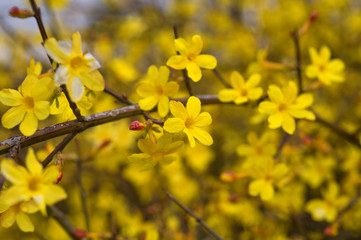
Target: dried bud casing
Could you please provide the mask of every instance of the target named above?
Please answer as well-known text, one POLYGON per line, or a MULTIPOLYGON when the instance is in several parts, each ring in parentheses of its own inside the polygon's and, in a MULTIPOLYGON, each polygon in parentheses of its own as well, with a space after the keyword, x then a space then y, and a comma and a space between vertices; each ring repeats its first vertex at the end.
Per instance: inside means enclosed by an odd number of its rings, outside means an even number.
POLYGON ((15 6, 13 7, 9 10, 9 15, 16 18, 23 18, 21 19, 32 17, 34 16, 34 14, 31 10, 25 9, 19 9, 19 8, 15 6))

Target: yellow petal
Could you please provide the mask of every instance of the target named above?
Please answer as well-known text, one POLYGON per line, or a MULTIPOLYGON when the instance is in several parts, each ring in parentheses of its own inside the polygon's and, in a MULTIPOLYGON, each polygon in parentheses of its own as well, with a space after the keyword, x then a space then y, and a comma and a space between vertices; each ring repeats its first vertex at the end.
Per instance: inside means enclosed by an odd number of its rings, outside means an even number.
POLYGON ((331 56, 331 53, 329 48, 325 46, 322 46, 320 52, 320 58, 324 63, 325 61, 325 63, 329 61, 331 56))
POLYGON ((141 109, 147 111, 152 109, 157 105, 158 101, 158 97, 157 97, 153 95, 152 96, 142 99, 139 101, 139 105, 141 109))
POLYGON ((313 64, 317 64, 319 61, 319 56, 316 50, 314 50, 316 49, 312 47, 310 48, 309 49, 309 55, 310 53, 311 60, 313 64))
POLYGON ((153 143, 148 139, 139 139, 137 144, 139 149, 144 153, 146 153, 150 154, 154 152, 155 148, 156 147, 154 143, 153 143))
POLYGON ((11 89, 2 89, 0 92, 0 102, 5 105, 8 106, 17 106, 21 104, 22 102, 23 97, 18 91, 11 89))
POLYGON ((201 79, 202 75, 201 71, 198 65, 194 62, 189 62, 186 67, 188 76, 195 82, 197 82, 201 79))
POLYGON ((183 120, 179 118, 170 118, 165 121, 163 129, 164 128, 167 132, 174 133, 178 133, 185 129, 185 124, 184 120, 183 120))
POLYGON ((82 56, 83 54, 81 44, 81 37, 79 32, 75 32, 77 33, 73 33, 72 38, 72 55, 80 55, 82 56))
POLYGON ((171 154, 179 152, 183 149, 184 145, 184 142, 182 141, 175 141, 177 142, 173 142, 169 144, 169 143, 168 141, 168 146, 166 148, 164 152, 164 154, 171 154))
POLYGON ((283 118, 282 125, 283 131, 284 129, 287 133, 292 135, 294 133, 296 126, 294 118, 293 118, 289 115, 284 115, 283 118))
POLYGON ((189 116, 196 117, 197 117, 201 110, 201 102, 197 97, 191 96, 188 100, 186 106, 187 111, 189 116))
POLYGON ((208 126, 212 123, 212 119, 211 115, 207 112, 203 112, 199 114, 194 120, 195 121, 194 126, 199 127, 204 127, 208 126))
POLYGON ((10 209, 6 211, 0 215, 0 225, 5 228, 7 228, 11 227, 14 223, 16 219, 16 212, 15 208, 10 208, 10 209))
POLYGON ((35 151, 31 148, 29 148, 26 157, 26 164, 27 168, 33 176, 34 175, 41 175, 42 173, 43 168, 42 166, 36 158, 34 152, 35 151))
POLYGON ((267 114, 272 114, 276 113, 278 108, 277 104, 274 103, 269 101, 264 101, 259 104, 259 108, 258 109, 260 113, 267 114))
POLYGON ((58 43, 54 38, 50 38, 45 41, 44 46, 48 54, 55 62, 63 64, 69 61, 69 56, 60 48, 59 47, 58 43))
POLYGON ((163 95, 159 98, 158 107, 158 112, 161 117, 165 117, 168 114, 169 110, 169 99, 168 97, 163 95))
POLYGON ((264 186, 260 195, 262 200, 264 201, 268 201, 272 199, 273 199, 274 195, 274 189, 271 183, 267 182, 266 183, 264 186))
POLYGON ((21 231, 26 232, 33 232, 34 230, 34 226, 30 219, 25 213, 21 212, 19 212, 16 217, 16 222, 21 231))
POLYGON ((233 71, 231 74, 230 80, 231 82, 232 87, 238 90, 243 88, 245 83, 243 76, 238 72, 237 71, 233 71))
POLYGON ((43 100, 48 100, 54 93, 55 84, 54 80, 49 77, 45 77, 40 79, 35 83, 34 82, 34 87, 33 87, 31 95, 34 99, 38 101, 43 100))
POLYGON ((26 136, 30 136, 36 132, 38 124, 38 120, 33 112, 28 112, 25 116, 23 121, 21 123, 19 128, 22 134, 26 136))
POLYGON ((193 54, 196 55, 200 54, 200 53, 202 50, 203 46, 203 42, 202 38, 198 35, 194 35, 192 38, 189 50, 188 52, 193 54))
POLYGON ((282 113, 281 115, 280 113, 276 113, 271 115, 268 117, 269 128, 273 129, 278 128, 282 125, 283 119, 282 113))
POLYGON ((159 84, 162 86, 163 86, 168 82, 169 76, 170 71, 169 71, 168 67, 164 66, 161 66, 159 69, 159 74, 158 79, 157 79, 159 84))
POLYGON ((272 102, 279 103, 283 102, 284 98, 284 96, 281 90, 278 86, 272 85, 270 87, 269 85, 268 95, 272 102))
POLYGON ((85 91, 85 90, 80 78, 78 77, 74 77, 68 81, 67 85, 66 85, 70 95, 73 100, 76 101, 80 100, 83 95, 85 91))
POLYGON ((53 183, 57 178, 59 174, 59 170, 57 169, 55 165, 53 165, 51 166, 46 168, 43 174, 43 179, 44 183, 53 183))
POLYGON ((192 133, 188 130, 190 129, 184 128, 183 132, 186 134, 191 147, 193 147, 191 148, 195 147, 195 140, 192 133))
POLYGON ((251 100, 255 100, 260 98, 263 92, 263 89, 261 88, 252 88, 254 89, 250 89, 248 94, 248 98, 251 100))
POLYGON ((223 89, 218 93, 218 97, 221 102, 231 102, 235 100, 239 95, 239 92, 237 90, 233 89, 223 89))
POLYGON ((67 198, 67 195, 63 188, 55 184, 51 184, 50 186, 49 184, 44 193, 44 199, 46 204, 48 205, 52 205, 58 202, 67 198))
POLYGON ((170 101, 170 110, 173 116, 179 118, 184 119, 188 118, 188 113, 186 109, 182 103, 180 102, 174 101, 170 101))
POLYGON ((264 188, 265 184, 264 180, 263 179, 259 179, 259 180, 252 181, 249 185, 248 189, 248 193, 252 196, 256 196, 259 195, 263 188, 264 188))
POLYGON ((32 96, 32 92, 36 83, 37 83, 39 79, 38 78, 35 74, 28 74, 22 83, 19 88, 19 90, 22 94, 24 97, 29 96, 33 97, 32 96))
POLYGON ((200 128, 196 127, 195 128, 189 129, 189 130, 196 139, 200 141, 199 142, 207 146, 209 146, 213 144, 213 139, 210 134, 206 131, 200 128))
POLYGON ((89 73, 87 72, 81 74, 81 80, 85 87, 89 88, 90 90, 97 91, 103 91, 104 89, 104 85, 105 85, 103 77, 98 70, 96 70, 89 73))
POLYGON ((297 93, 298 93, 296 85, 294 82, 289 82, 289 83, 287 87, 284 92, 284 100, 287 104, 288 103, 292 104, 297 97, 297 93))
POLYGON ((247 88, 253 88, 255 87, 260 83, 261 79, 261 75, 259 74, 252 74, 249 78, 246 83, 247 88))
POLYGON ((195 62, 199 67, 207 69, 212 69, 216 68, 217 64, 217 61, 215 57, 211 55, 203 54, 202 55, 198 55, 195 60, 195 62))
POLYGON ((21 211, 25 212, 26 213, 34 213, 38 211, 39 209, 38 205, 32 200, 30 201, 26 201, 22 203, 21 203, 20 207, 21 211))
POLYGON ((165 95, 170 96, 168 97, 172 97, 177 94, 177 93, 179 89, 179 84, 173 81, 171 82, 166 83, 163 89, 165 95))
POLYGON ((39 102, 35 102, 34 107, 34 113, 36 117, 40 120, 44 120, 45 119, 49 116, 50 108, 50 103, 47 101, 37 101, 39 102))
POLYGON ((248 98, 246 97, 239 97, 234 100, 234 101, 236 104, 240 104, 244 103, 248 101, 248 98))
POLYGON ((15 164, 12 160, 8 159, 4 159, 1 163, 1 172, 4 176, 6 179, 15 184, 20 184, 24 182, 24 177, 28 175, 28 174, 27 170, 23 167, 15 164))
POLYGON ((139 96, 144 98, 150 96, 154 95, 154 87, 150 84, 146 82, 142 82, 144 83, 140 83, 137 88, 136 91, 139 96))
POLYGON ((189 46, 187 42, 182 38, 177 38, 179 39, 175 39, 174 42, 175 47, 176 51, 180 53, 182 55, 187 55, 189 48, 189 46))
POLYGON ((26 111, 27 110, 23 107, 25 106, 17 106, 11 108, 3 114, 1 121, 4 127, 9 129, 14 127, 20 123, 24 118, 26 111))
POLYGON ((185 69, 187 65, 188 61, 186 57, 178 55, 177 55, 169 58, 166 64, 166 65, 170 67, 178 70, 185 69))

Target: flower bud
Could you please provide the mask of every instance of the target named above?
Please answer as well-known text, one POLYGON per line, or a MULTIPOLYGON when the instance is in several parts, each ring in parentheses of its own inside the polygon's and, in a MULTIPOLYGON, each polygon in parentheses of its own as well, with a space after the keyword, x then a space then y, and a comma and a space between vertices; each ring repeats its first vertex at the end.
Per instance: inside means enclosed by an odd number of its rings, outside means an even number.
POLYGON ((33 17, 34 15, 35 14, 31 11, 27 9, 19 9, 19 8, 15 6, 13 7, 9 10, 9 15, 16 18, 20 18, 25 19, 23 18, 33 17))
POLYGON ((134 121, 129 125, 129 129, 132 130, 141 130, 145 128, 145 124, 138 121, 134 121))
POLYGON ((225 171, 227 172, 223 172, 220 177, 221 181, 225 182, 226 183, 230 183, 235 181, 236 179, 237 181, 237 177, 236 174, 230 171, 225 171))
POLYGON ((86 231, 80 228, 75 228, 72 233, 73 233, 73 234, 76 238, 81 239, 87 237, 87 235, 86 231))

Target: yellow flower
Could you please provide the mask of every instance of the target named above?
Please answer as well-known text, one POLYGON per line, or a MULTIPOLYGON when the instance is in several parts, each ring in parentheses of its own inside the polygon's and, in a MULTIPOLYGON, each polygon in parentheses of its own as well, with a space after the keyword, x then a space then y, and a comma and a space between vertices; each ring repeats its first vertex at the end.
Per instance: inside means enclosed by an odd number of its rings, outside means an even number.
POLYGON ((2 117, 1 121, 3 126, 9 129, 14 127, 19 124, 20 124, 19 130, 26 136, 32 135, 37 130, 38 120, 43 120, 48 117, 50 104, 48 100, 53 93, 54 87, 54 82, 50 77, 39 78, 34 74, 28 74, 18 91, 11 89, 2 89, 0 92, 0 100, 3 104, 11 107, 2 117))
POLYGON ((263 166, 255 166, 250 174, 254 176, 255 180, 250 183, 248 191, 251 196, 255 196, 260 195, 261 199, 265 201, 271 200, 274 196, 274 187, 275 181, 279 180, 287 174, 288 170, 287 166, 283 163, 281 163, 274 165, 274 159, 269 157, 263 166))
POLYGON ((233 101, 234 103, 239 104, 258 99, 262 95, 263 91, 261 87, 256 87, 259 83, 261 79, 261 75, 257 74, 252 74, 246 83, 242 76, 237 71, 233 71, 231 75, 231 85, 234 89, 225 89, 221 90, 218 95, 221 102, 229 102, 233 101))
POLYGON ((337 218, 338 212, 344 208, 347 204, 349 200, 348 196, 343 195, 339 196, 339 187, 337 183, 331 182, 326 190, 321 192, 323 199, 314 199, 309 201, 306 206, 306 211, 310 213, 313 219, 317 221, 321 221, 325 220, 329 222, 333 222, 337 218))
POLYGON ((213 122, 211 116, 208 112, 204 112, 200 113, 201 109, 201 103, 199 99, 191 95, 187 102, 186 109, 181 102, 171 101, 170 104, 170 110, 174 118, 170 118, 165 121, 164 126, 165 130, 171 133, 178 133, 182 131, 187 135, 191 147, 195 146, 195 138, 199 140, 203 144, 207 146, 213 144, 213 140, 210 134, 206 131, 201 128, 208 126, 213 122))
POLYGON ((0 225, 5 228, 9 228, 10 227, 14 224, 15 220, 17 224, 21 231, 26 232, 33 232, 34 230, 34 226, 30 219, 27 215, 26 213, 30 213, 29 214, 37 212, 39 209, 38 205, 32 200, 14 204, 14 205, 10 206, 9 207, 1 197, 0 200, 0 225))
POLYGON ((59 186, 53 183, 58 178, 59 172, 54 164, 44 171, 42 166, 36 158, 32 147, 28 151, 25 162, 27 169, 23 166, 17 165, 10 159, 4 159, 1 163, 1 172, 7 180, 11 181, 12 186, 3 193, 3 199, 7 204, 12 205, 24 201, 34 200, 39 207, 43 215, 46 215, 46 205, 51 205, 66 198, 67 196, 66 192, 59 186))
POLYGON ((342 60, 336 59, 330 60, 331 54, 329 48, 325 46, 323 46, 318 54, 314 48, 310 48, 309 51, 311 58, 312 64, 306 67, 306 76, 310 78, 316 78, 320 81, 326 85, 330 85, 333 82, 343 82, 345 78, 344 75, 344 70, 345 66, 342 60))
POLYGON ((179 88, 179 84, 175 82, 168 82, 169 73, 169 69, 165 66, 161 66, 158 71, 157 67, 153 65, 149 67, 146 79, 146 81, 142 82, 137 88, 137 94, 144 98, 140 100, 139 103, 140 108, 147 111, 153 109, 157 105, 159 116, 163 117, 167 115, 169 111, 169 97, 173 97, 177 93, 179 88))
POLYGON ((137 164, 142 166, 141 171, 147 170, 153 167, 159 163, 160 164, 167 165, 171 163, 178 158, 172 154, 179 152, 184 146, 184 141, 178 141, 172 142, 172 136, 169 134, 165 134, 159 138, 157 143, 152 142, 150 139, 142 139, 138 140, 138 148, 144 153, 133 154, 127 158, 132 163, 137 164))
POLYGON ((297 97, 297 87, 293 82, 289 82, 288 86, 283 91, 277 86, 273 85, 269 86, 268 95, 271 101, 265 101, 261 102, 259 106, 259 110, 261 113, 270 115, 268 118, 269 127, 273 130, 282 126, 283 130, 290 134, 293 134, 295 130, 295 122, 294 118, 301 119, 315 120, 315 115, 311 111, 305 110, 308 107, 313 104, 313 95, 310 93, 304 93, 297 97))
POLYGON ((182 38, 175 39, 174 44, 175 42, 175 47, 176 51, 180 53, 180 55, 173 56, 168 59, 167 65, 175 69, 179 70, 186 69, 189 77, 195 82, 197 82, 201 79, 202 75, 200 67, 207 69, 214 69, 217 64, 216 58, 210 55, 204 54, 199 55, 203 47, 203 41, 199 35, 194 35, 190 44, 189 44, 182 38))
POLYGON ((59 64, 54 77, 56 85, 61 85, 66 84, 70 94, 74 101, 78 101, 83 95, 85 91, 84 86, 93 91, 103 91, 104 87, 104 79, 97 69, 101 67, 99 63, 90 53, 83 54, 80 34, 77 32, 72 35, 72 43, 71 45, 64 42, 57 42, 54 38, 50 38, 45 42, 44 46, 48 54, 53 60, 59 64))

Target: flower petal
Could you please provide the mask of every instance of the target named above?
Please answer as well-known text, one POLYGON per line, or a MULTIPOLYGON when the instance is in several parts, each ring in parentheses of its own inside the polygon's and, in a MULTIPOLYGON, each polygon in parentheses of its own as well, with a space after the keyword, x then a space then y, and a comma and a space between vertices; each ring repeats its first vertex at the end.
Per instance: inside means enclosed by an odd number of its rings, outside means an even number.
POLYGON ((186 57, 178 55, 177 55, 169 58, 166 64, 166 65, 170 67, 178 70, 185 69, 187 65, 188 61, 186 57))
POLYGON ((267 114, 273 114, 277 112, 278 107, 276 103, 268 101, 264 101, 260 103, 258 109, 260 113, 267 114))
POLYGON ((69 56, 60 48, 59 47, 58 43, 54 38, 50 38, 45 41, 44 46, 48 54, 55 62, 63 64, 69 61, 69 56))
POLYGON ((195 140, 192 133, 188 130, 190 129, 184 128, 183 132, 186 134, 191 147, 193 147, 191 148, 195 147, 195 140))
POLYGON ((168 97, 163 95, 159 98, 158 107, 158 112, 161 117, 165 117, 168 114, 169 110, 169 99, 168 97))
POLYGON ((44 120, 45 119, 49 116, 50 108, 50 103, 47 101, 36 101, 34 105, 34 113, 36 117, 40 120, 44 120))
POLYGON ((252 74, 249 78, 246 83, 247 88, 253 88, 255 87, 260 83, 261 79, 261 75, 259 74, 252 74))
POLYGON ((43 100, 48 100, 54 93, 55 84, 54 80, 49 77, 45 77, 40 79, 36 82, 32 84, 34 84, 34 86, 32 90, 31 95, 34 99, 38 101, 43 100))
POLYGON ((168 82, 169 76, 169 72, 170 74, 169 68, 165 66, 161 66, 159 69, 158 82, 161 86, 163 86, 168 82))
POLYGON ((183 120, 179 118, 170 118, 166 120, 164 124, 164 130, 165 130, 170 133, 178 133, 185 129, 185 124, 184 120, 183 120))
POLYGON ((0 92, 0 102, 5 105, 8 106, 16 106, 21 105, 23 97, 18 91, 11 89, 2 89, 0 92))
POLYGON ((231 102, 235 100, 239 95, 239 92, 237 90, 233 89, 223 89, 218 93, 218 97, 221 102, 231 102))
POLYGON ((195 122, 194 126, 199 127, 204 127, 208 126, 212 123, 212 119, 211 115, 207 112, 203 112, 201 113, 195 118, 195 122))
POLYGON ((67 88, 71 97, 74 101, 76 101, 80 100, 83 95, 85 91, 84 87, 80 78, 78 77, 73 77, 67 84, 67 88))
POLYGON ((141 97, 143 98, 154 95, 154 87, 152 85, 147 82, 143 82, 139 84, 136 90, 137 94, 141 97))
POLYGON ((189 116, 196 117, 198 116, 201 110, 201 102, 197 97, 191 96, 188 100, 186 106, 187 111, 189 116))
POLYGON ((215 57, 211 55, 203 54, 202 55, 198 55, 195 60, 195 62, 199 67, 207 69, 212 69, 216 68, 217 64, 217 61, 215 57))
POLYGON ((45 204, 50 205, 56 204, 55 203, 67 198, 67 194, 64 189, 59 186, 55 184, 50 184, 52 185, 48 185, 44 193, 45 204))
POLYGON ((14 223, 16 219, 16 212, 15 208, 10 208, 10 209, 6 211, 0 215, 0 225, 5 228, 7 228, 11 227, 14 223))
POLYGON ((273 129, 281 127, 283 120, 283 115, 279 113, 277 113, 270 115, 268 118, 269 128, 273 129))
POLYGON ((137 144, 139 149, 144 153, 146 153, 150 154, 154 152, 155 148, 156 147, 154 143, 153 143, 148 139, 139 139, 137 144))
POLYGON ((4 127, 9 129, 14 127, 20 123, 24 118, 26 111, 26 110, 23 105, 19 106, 18 106, 10 108, 9 110, 4 113, 1 119, 2 124, 4 127))
POLYGON ((186 109, 182 103, 177 101, 170 101, 170 110, 173 116, 179 118, 183 119, 184 121, 187 117, 188 119, 188 113, 186 109))
POLYGON ((245 82, 243 77, 239 72, 235 71, 234 70, 231 74, 230 79, 232 87, 238 90, 244 87, 245 82))
POLYGON ((28 175, 28 173, 26 169, 22 166, 16 165, 12 160, 8 159, 4 159, 1 163, 1 172, 4 176, 6 179, 15 184, 20 184, 24 182, 24 177, 28 175))
POLYGON ((284 98, 284 96, 281 90, 278 86, 274 85, 270 85, 272 86, 269 86, 268 95, 272 102, 279 103, 283 102, 284 98))
POLYGON ((31 174, 32 175, 41 175, 42 173, 43 168, 39 161, 37 160, 35 156, 34 151, 32 148, 29 148, 26 157, 26 164, 27 168, 31 174))
POLYGON ((165 95, 170 96, 168 97, 172 97, 177 94, 177 93, 179 89, 179 84, 173 81, 171 82, 166 83, 163 89, 165 95))
POLYGON ((36 129, 37 131, 38 124, 38 120, 35 115, 34 112, 28 112, 25 116, 23 121, 21 123, 19 128, 22 134, 23 134, 26 136, 30 136, 35 133, 36 129))
POLYGON ((81 56, 83 55, 81 43, 81 37, 79 32, 75 32, 77 33, 73 33, 72 38, 72 53, 70 54, 75 55, 79 55, 77 56, 81 55, 81 56))
POLYGON ((195 55, 199 55, 202 50, 203 46, 203 42, 202 38, 198 35, 194 35, 191 40, 191 42, 190 47, 188 52, 189 52, 195 55))
POLYGON ((287 133, 292 135, 294 133, 296 126, 295 126, 296 124, 294 118, 293 119, 290 115, 286 114, 288 115, 284 115, 283 118, 282 125, 282 129, 286 131, 287 133))
POLYGON ((16 216, 16 222, 21 231, 26 232, 33 232, 34 230, 34 226, 30 219, 25 213, 21 212, 19 212, 16 216))
POLYGON ((188 76, 195 82, 197 82, 201 79, 202 75, 202 73, 199 66, 194 62, 189 62, 186 67, 188 76))
POLYGON ((67 84, 68 80, 70 76, 69 75, 69 70, 68 68, 61 65, 57 68, 57 69, 55 73, 54 78, 55 84, 59 86, 65 84, 67 84))
POLYGON ((157 105, 158 101, 158 97, 157 97, 153 95, 151 96, 150 96, 146 98, 139 100, 139 105, 141 109, 147 111, 152 109, 157 105))
POLYGON ((105 85, 103 76, 101 75, 99 71, 95 70, 96 71, 89 72, 85 72, 81 74, 80 79, 81 77, 81 82, 83 83, 85 87, 89 88, 90 90, 97 91, 103 91, 104 89, 104 85, 105 85))
POLYGON ((189 48, 189 46, 187 42, 182 38, 178 38, 174 40, 175 50, 181 54, 182 55, 187 55, 189 48))
POLYGON ((196 127, 195 128, 189 129, 189 130, 196 139, 200 141, 200 143, 205 144, 203 145, 209 146, 213 144, 213 140, 211 135, 206 131, 200 128, 196 127))

